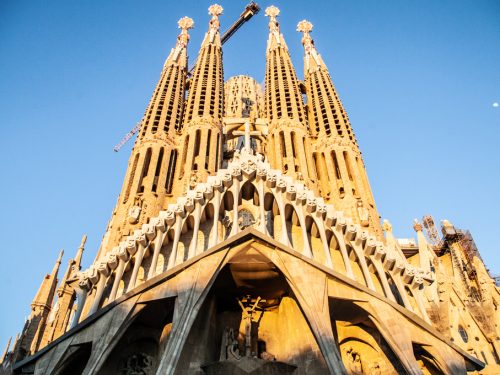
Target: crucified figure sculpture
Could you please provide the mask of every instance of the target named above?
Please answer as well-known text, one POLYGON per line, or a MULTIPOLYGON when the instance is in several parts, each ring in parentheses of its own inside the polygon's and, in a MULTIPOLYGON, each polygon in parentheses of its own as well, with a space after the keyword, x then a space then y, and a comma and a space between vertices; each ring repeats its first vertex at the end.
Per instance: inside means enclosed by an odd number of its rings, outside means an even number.
POLYGON ((243 313, 241 318, 245 320, 245 357, 252 357, 252 323, 253 315, 260 302, 266 302, 261 297, 257 297, 257 299, 253 301, 250 295, 247 296, 238 301, 243 313))

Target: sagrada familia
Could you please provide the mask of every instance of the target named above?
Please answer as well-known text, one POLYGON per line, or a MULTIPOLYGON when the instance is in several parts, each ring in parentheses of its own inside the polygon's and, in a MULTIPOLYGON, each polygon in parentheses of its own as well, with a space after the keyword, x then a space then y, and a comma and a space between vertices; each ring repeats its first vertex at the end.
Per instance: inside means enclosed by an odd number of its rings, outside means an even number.
MULTIPOLYGON (((45 277, 31 305, 31 313, 18 337, 8 344, 0 358, 3 374, 295 374, 500 374, 500 293, 479 255, 471 235, 443 220, 440 235, 430 215, 414 223, 416 239, 396 239, 388 221, 381 223, 357 141, 330 74, 311 37, 312 24, 305 20, 298 23, 304 49, 304 80, 299 80, 278 22, 279 9, 271 5, 264 11, 269 20, 264 89, 251 77, 241 75, 224 80, 222 44, 224 39, 219 30, 220 4, 209 7, 211 17, 193 69, 188 69, 187 47, 194 21, 186 17, 179 20, 180 35, 166 60, 139 129, 120 195, 93 264, 84 271, 80 266, 86 237, 60 277, 61 253, 51 273, 45 277)), ((246 11, 258 13, 259 7, 252 2, 246 11)))

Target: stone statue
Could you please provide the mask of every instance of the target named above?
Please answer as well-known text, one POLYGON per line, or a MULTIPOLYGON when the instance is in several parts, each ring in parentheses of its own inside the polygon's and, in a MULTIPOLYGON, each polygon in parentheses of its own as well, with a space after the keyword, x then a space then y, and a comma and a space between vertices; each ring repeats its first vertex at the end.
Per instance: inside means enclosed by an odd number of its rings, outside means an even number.
POLYGON ((237 302, 239 303, 242 310, 242 318, 245 322, 245 356, 248 357, 254 356, 257 353, 252 353, 252 325, 253 315, 260 302, 266 302, 261 297, 257 297, 257 299, 253 299, 248 295, 237 302))
POLYGON ((354 375, 361 375, 363 374, 363 370, 362 365, 360 354, 351 347, 350 347, 346 350, 347 360, 345 366, 348 371, 349 374, 354 375))

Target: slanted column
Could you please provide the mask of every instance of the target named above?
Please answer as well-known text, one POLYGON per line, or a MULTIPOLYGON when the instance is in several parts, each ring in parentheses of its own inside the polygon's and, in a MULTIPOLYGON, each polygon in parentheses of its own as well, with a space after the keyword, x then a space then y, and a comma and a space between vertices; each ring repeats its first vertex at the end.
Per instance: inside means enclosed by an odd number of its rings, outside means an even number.
POLYGON ((135 232, 135 240, 138 245, 138 249, 135 255, 134 260, 134 266, 127 291, 128 292, 132 290, 136 286, 137 276, 144 256, 145 250, 148 244, 145 234, 139 230, 135 232))
POLYGON ((147 278, 149 279, 155 276, 158 259, 163 243, 167 235, 167 228, 165 224, 165 221, 161 215, 164 211, 160 212, 160 217, 156 218, 151 221, 152 226, 157 232, 153 245, 154 249, 150 269, 147 278))
POLYGON ((178 246, 182 228, 183 220, 186 214, 184 210, 184 207, 178 204, 175 208, 175 217, 174 238, 170 256, 168 261, 167 270, 175 266, 177 259, 177 254, 178 246))
POLYGON ((77 297, 77 308, 73 317, 70 327, 70 329, 74 328, 80 321, 81 316, 84 308, 90 287, 88 279, 86 277, 82 276, 79 281, 77 286, 75 290, 77 297))
POLYGON ((221 194, 221 185, 217 186, 214 186, 214 196, 212 200, 214 211, 213 223, 210 235, 210 242, 209 247, 215 246, 219 241, 219 227, 220 223, 219 215, 220 217, 221 194))
POLYGON ((115 300, 119 285, 123 276, 123 274, 125 266, 126 261, 119 257, 118 265, 115 271, 115 276, 111 292, 110 291, 109 301, 113 301, 115 300))
POLYGON ((89 316, 95 313, 98 309, 100 305, 104 289, 106 285, 106 282, 110 272, 108 267, 106 263, 104 262, 99 264, 97 271, 99 275, 99 280, 96 288, 96 292, 91 308, 89 312, 89 316))
POLYGON ((427 312, 424 301, 422 290, 420 290, 420 286, 423 284, 423 280, 420 276, 416 276, 415 279, 410 288, 420 312, 420 314, 425 321, 429 324, 433 324, 432 323, 427 313, 427 312))

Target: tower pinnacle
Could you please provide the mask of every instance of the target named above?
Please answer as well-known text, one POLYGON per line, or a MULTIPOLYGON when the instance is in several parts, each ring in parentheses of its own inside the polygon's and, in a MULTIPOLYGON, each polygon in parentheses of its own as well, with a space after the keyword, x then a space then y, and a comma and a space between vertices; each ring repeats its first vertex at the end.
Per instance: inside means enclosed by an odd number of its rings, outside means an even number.
POLYGON ((188 17, 184 17, 178 20, 178 26, 181 30, 181 32, 178 36, 176 45, 167 59, 165 65, 168 65, 168 61, 173 61, 179 63, 179 57, 183 51, 185 59, 187 55, 186 52, 187 45, 190 39, 188 32, 188 30, 194 28, 194 21, 188 17))
POLYGON ((223 11, 223 7, 217 4, 212 4, 208 9, 208 13, 213 16, 209 22, 209 30, 206 36, 203 44, 207 43, 216 44, 219 46, 221 46, 219 30, 220 26, 219 15, 221 15, 223 11), (216 41, 216 36, 218 37, 216 41))
POLYGON ((310 72, 314 70, 318 70, 322 66, 326 69, 322 60, 315 47, 314 42, 310 34, 313 28, 313 24, 306 20, 303 20, 298 23, 297 27, 297 31, 304 33, 301 41, 304 47, 305 53, 304 61, 305 65, 305 71, 310 72))
POLYGON ((220 163, 220 156, 222 129, 224 87, 222 53, 222 47, 219 29, 220 25, 219 18, 224 9, 219 4, 213 4, 208 9, 208 13, 212 16, 206 33, 200 48, 197 59, 189 85, 189 90, 184 117, 182 140, 182 153, 180 159, 181 170, 179 172, 177 186, 183 191, 217 171, 220 163))
POLYGON ((268 51, 279 46, 286 48, 286 45, 283 37, 280 32, 279 23, 276 17, 280 14, 280 10, 277 7, 273 6, 266 7, 265 14, 269 19, 269 37, 267 47, 268 51))
POLYGON ((307 123, 302 96, 301 88, 283 36, 280 32, 279 25, 277 18, 280 12, 276 6, 269 6, 264 13, 269 17, 269 37, 267 42, 265 88, 265 100, 266 114, 269 121, 269 130, 268 149, 277 150, 269 155, 272 166, 283 171, 284 173, 310 184, 313 188, 315 178, 312 163, 307 123))

